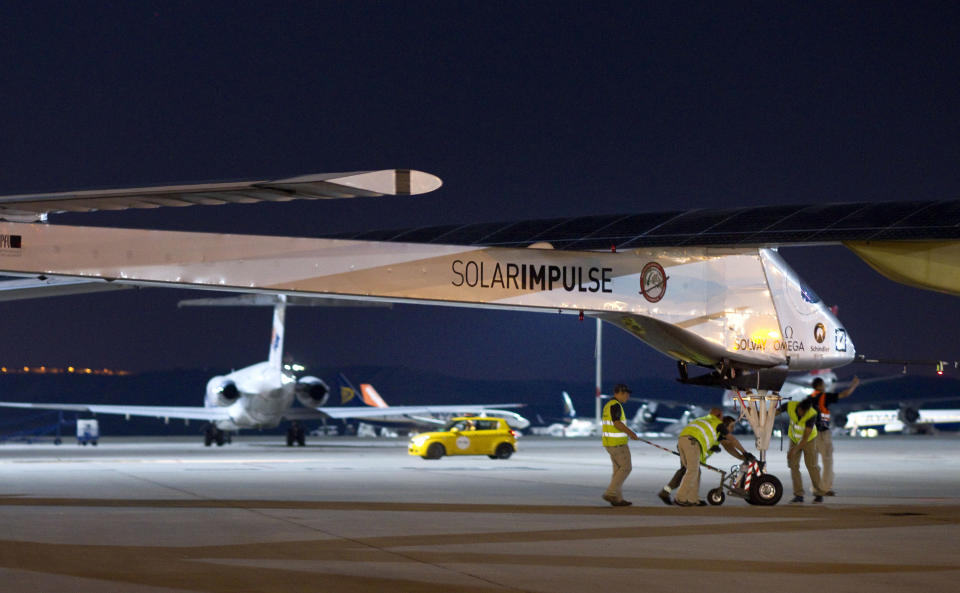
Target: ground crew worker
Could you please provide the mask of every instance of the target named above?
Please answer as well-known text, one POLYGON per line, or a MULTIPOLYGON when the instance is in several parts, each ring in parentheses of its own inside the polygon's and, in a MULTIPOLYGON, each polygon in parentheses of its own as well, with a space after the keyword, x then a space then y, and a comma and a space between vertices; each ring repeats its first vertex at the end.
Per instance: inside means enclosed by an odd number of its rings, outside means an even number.
MULTIPOLYGON (((721 423, 717 428, 717 441, 729 453, 735 457, 742 460, 753 458, 752 454, 748 453, 732 433, 737 420, 731 416, 724 416, 721 423)), ((668 484, 658 493, 658 497, 667 505, 674 504, 670 496, 672 491, 681 485, 686 469, 681 460, 681 466, 675 473, 668 484)), ((723 412, 718 408, 713 408, 709 414, 714 417, 718 417, 723 412)), ((704 460, 719 449, 715 446, 707 450, 704 460)), ((700 500, 696 506, 700 506, 700 500)), ((697 495, 699 490, 698 484, 697 495)))
POLYGON ((622 404, 629 399, 631 392, 625 384, 617 384, 614 389, 613 398, 608 401, 602 410, 602 444, 609 454, 612 464, 613 471, 610 483, 602 498, 614 506, 628 506, 633 503, 622 498, 622 485, 632 469, 631 456, 628 444, 628 439, 638 440, 640 438, 622 422, 626 418, 622 404))
POLYGON ((855 375, 849 387, 838 393, 824 393, 824 382, 822 378, 818 377, 813 380, 812 385, 814 392, 809 396, 817 413, 816 427, 818 432, 815 440, 817 451, 822 461, 821 484, 826 496, 836 496, 833 487, 834 476, 833 463, 833 449, 829 406, 839 400, 850 396, 860 383, 859 378, 855 375))
POLYGON ((669 504, 669 491, 679 485, 674 503, 680 506, 707 506, 707 501, 699 499, 700 471, 700 463, 704 462, 714 452, 718 452, 720 443, 732 455, 742 460, 746 458, 748 454, 739 442, 731 433, 735 420, 732 416, 722 417, 722 409, 713 407, 708 415, 692 421, 679 433, 677 448, 681 458, 682 467, 674 475, 673 480, 659 493, 660 499, 669 504))
POLYGON ((778 407, 778 414, 786 410, 789 420, 788 435, 792 443, 787 455, 788 467, 790 468, 794 497, 790 503, 802 503, 804 491, 799 467, 800 457, 802 455, 813 486, 814 503, 823 503, 823 492, 821 484, 820 469, 817 463, 817 452, 815 440, 818 433, 816 426, 816 412, 813 408, 811 399, 807 398, 801 401, 792 401, 778 407))

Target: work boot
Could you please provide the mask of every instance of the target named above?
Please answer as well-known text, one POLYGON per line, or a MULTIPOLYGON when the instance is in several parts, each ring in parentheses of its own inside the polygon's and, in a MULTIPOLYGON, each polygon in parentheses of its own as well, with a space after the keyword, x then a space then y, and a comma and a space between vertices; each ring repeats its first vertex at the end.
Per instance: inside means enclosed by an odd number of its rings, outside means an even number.
POLYGON ((663 488, 657 495, 665 505, 672 505, 673 503, 670 497, 670 493, 663 488))
POLYGON ((614 506, 631 506, 632 502, 625 500, 622 499, 618 501, 611 504, 614 506))
POLYGON ((686 507, 707 506, 708 504, 706 500, 700 500, 696 502, 675 501, 675 505, 686 507))
POLYGON ((618 499, 612 496, 605 494, 601 496, 603 497, 602 498, 613 506, 618 506, 617 503, 618 503, 618 499))
POLYGON ((836 495, 835 491, 831 489, 825 493, 825 496, 832 496, 830 497, 836 496, 836 495))
POLYGON ((816 495, 813 501, 815 503, 823 503, 823 496, 819 495, 816 495))
POLYGON ((790 502, 791 504, 796 503, 803 503, 804 501, 804 497, 799 495, 798 495, 793 497, 793 498, 790 502))

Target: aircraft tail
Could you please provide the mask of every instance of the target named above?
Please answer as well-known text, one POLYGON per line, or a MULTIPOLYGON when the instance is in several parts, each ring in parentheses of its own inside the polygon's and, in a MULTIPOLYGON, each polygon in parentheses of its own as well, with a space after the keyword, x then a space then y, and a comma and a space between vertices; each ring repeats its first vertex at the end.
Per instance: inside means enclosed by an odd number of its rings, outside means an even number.
POLYGON ((361 384, 361 393, 365 404, 369 406, 380 408, 385 408, 389 407, 388 405, 378 393, 371 384, 361 384))
POLYGON ((565 390, 562 393, 564 413, 564 417, 570 419, 575 419, 577 415, 575 410, 571 399, 569 395, 565 390))
POLYGON ((340 404, 343 405, 350 401, 357 395, 357 391, 352 384, 342 372, 338 376, 338 382, 340 397, 340 404))
POLYGON ((269 363, 269 367, 279 373, 282 372, 283 346, 285 321, 286 295, 278 295, 276 304, 274 305, 273 326, 268 358, 269 363))

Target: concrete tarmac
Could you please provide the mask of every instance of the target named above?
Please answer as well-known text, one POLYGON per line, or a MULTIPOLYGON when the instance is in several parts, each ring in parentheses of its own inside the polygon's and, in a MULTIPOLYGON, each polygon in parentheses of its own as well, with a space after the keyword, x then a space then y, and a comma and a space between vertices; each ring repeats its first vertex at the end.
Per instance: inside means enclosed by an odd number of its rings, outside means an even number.
MULTIPOLYGON (((945 433, 938 436, 887 436, 870 440, 836 438, 837 495, 820 504, 790 505, 789 471, 776 441, 769 454, 770 470, 786 484, 783 501, 774 507, 757 507, 730 496, 722 506, 693 508, 667 507, 654 495, 678 466, 678 458, 643 443, 632 443, 633 469, 624 490, 633 507, 613 508, 600 499, 610 475, 610 461, 597 439, 522 438, 511 460, 453 456, 431 462, 406 455, 406 439, 312 438, 304 448, 286 448, 277 437, 241 437, 223 448, 204 448, 198 439, 101 439, 98 448, 64 444, 0 445, 0 593, 69 591, 83 593, 439 591, 623 592, 632 591, 953 591, 960 580, 960 437, 945 433)), ((718 484, 720 475, 704 470, 701 494, 718 484)), ((735 460, 722 452, 710 460, 728 468, 735 460)), ((673 449, 675 439, 657 439, 657 443, 673 449)))

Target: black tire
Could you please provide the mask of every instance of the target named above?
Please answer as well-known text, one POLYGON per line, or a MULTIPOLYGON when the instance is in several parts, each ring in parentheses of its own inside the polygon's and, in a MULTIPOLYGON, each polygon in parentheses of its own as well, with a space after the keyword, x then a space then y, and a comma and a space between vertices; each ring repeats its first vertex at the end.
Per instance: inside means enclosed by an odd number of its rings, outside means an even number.
POLYGON ((783 494, 783 487, 779 479, 770 474, 765 474, 756 477, 751 485, 748 501, 752 504, 763 506, 768 506, 777 505, 783 494))
POLYGON ((60 445, 62 444, 62 440, 59 438, 55 438, 54 443, 56 445, 60 445))
POLYGON ((98 443, 99 442, 95 440, 91 442, 92 446, 97 446, 98 443))
POLYGON ((497 446, 495 453, 495 458, 500 459, 507 459, 513 454, 514 450, 513 446, 508 443, 502 443, 497 446))
POLYGON ((223 431, 218 430, 216 434, 215 439, 216 444, 219 448, 223 446, 225 442, 224 433, 223 431))
POLYGON ((722 487, 718 487, 709 491, 707 495, 707 500, 709 504, 717 506, 723 504, 726 498, 724 493, 722 487))
POLYGON ((213 441, 213 437, 210 431, 207 431, 204 436, 204 446, 209 447, 212 445, 213 441))
POLYGON ((428 448, 425 456, 423 457, 426 459, 439 459, 446 454, 445 447, 440 443, 435 442, 431 444, 428 448))
POLYGON ((487 456, 491 459, 496 459, 499 457, 495 456, 497 455, 491 454, 487 456))

